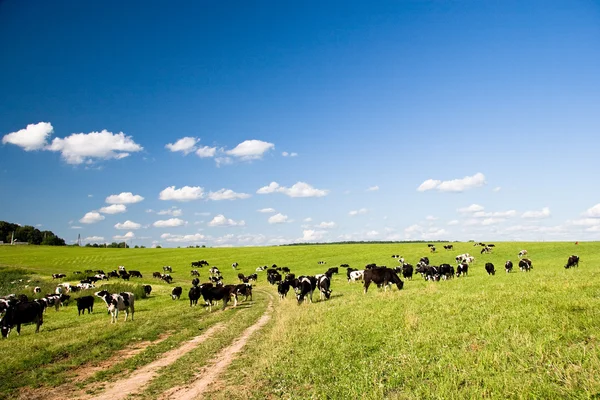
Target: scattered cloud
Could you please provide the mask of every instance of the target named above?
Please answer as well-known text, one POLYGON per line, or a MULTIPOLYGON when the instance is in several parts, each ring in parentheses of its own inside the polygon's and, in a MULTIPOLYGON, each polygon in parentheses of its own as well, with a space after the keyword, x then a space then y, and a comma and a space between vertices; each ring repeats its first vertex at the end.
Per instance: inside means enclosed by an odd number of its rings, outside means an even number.
POLYGON ((219 167, 222 165, 228 165, 233 163, 233 160, 229 157, 218 157, 214 159, 216 164, 218 168, 219 167))
POLYGON ((234 149, 224 152, 229 155, 240 158, 242 160, 249 160, 260 159, 268 151, 275 148, 273 143, 266 142, 258 140, 247 140, 237 145, 234 149))
POLYGON ((507 210, 509 211, 494 212, 490 212, 478 211, 473 213, 473 217, 476 218, 497 217, 505 218, 517 216, 517 211, 515 210, 507 210))
POLYGON ((93 198, 93 195, 92 194, 88 194, 87 197, 89 198, 93 198))
POLYGON ((199 216, 209 216, 212 214, 209 212, 194 212, 194 215, 199 216))
POLYGON ((457 209, 458 212, 461 213, 472 213, 479 212, 484 210, 484 207, 480 205, 476 204, 471 204, 470 206, 457 209))
POLYGON ((544 207, 541 211, 527 211, 522 214, 522 218, 535 219, 541 219, 550 217, 551 215, 550 209, 548 207, 544 207))
POLYGON ((575 220, 567 221, 568 224, 578 226, 593 226, 600 225, 600 219, 594 218, 582 218, 584 219, 579 219, 575 220))
POLYGON ((189 154, 197 149, 196 144, 201 140, 194 137, 184 137, 173 143, 169 143, 164 147, 173 152, 181 152, 185 155, 189 154))
POLYGON ((417 191, 424 191, 436 189, 442 192, 462 192, 469 189, 482 186, 486 184, 485 177, 482 173, 477 173, 472 176, 467 176, 461 179, 453 179, 455 180, 444 181, 429 179, 423 182, 417 189, 417 191))
POLYGON ((215 156, 217 148, 215 147, 203 146, 205 147, 201 147, 196 150, 196 155, 201 158, 210 158, 215 156))
POLYGON ((135 233, 130 231, 123 235, 117 235, 113 236, 113 239, 115 240, 122 241, 126 241, 135 238, 135 233))
POLYGON ((105 217, 99 213, 95 211, 92 211, 87 213, 78 221, 82 223, 89 224, 96 223, 105 219, 105 217))
POLYGON ((368 209, 364 208, 362 208, 358 210, 353 210, 349 212, 350 217, 351 216, 362 215, 367 213, 368 211, 368 209))
POLYGON ((289 153, 285 151, 283 153, 282 151, 282 156, 286 157, 290 156, 288 157, 295 157, 299 154, 294 152, 289 153))
POLYGON ((115 228, 121 230, 134 230, 139 229, 141 228, 141 224, 133 222, 133 221, 128 220, 122 223, 118 223, 114 225, 115 228))
POLYGON ((170 227, 177 227, 182 226, 187 224, 187 222, 181 219, 177 218, 171 218, 167 220, 159 220, 151 224, 155 227, 161 228, 170 227))
POLYGON ((111 195, 106 198, 105 202, 109 204, 132 204, 140 202, 145 198, 139 195, 134 195, 130 192, 123 192, 117 195, 111 195))
POLYGON ((428 221, 434 221, 438 219, 439 218, 429 215, 424 218, 428 221))
POLYGON ((453 225, 458 225, 459 223, 459 221, 457 220, 452 220, 448 222, 448 225, 452 226, 453 225))
POLYGON ((583 216, 588 217, 596 218, 600 218, 600 203, 592 207, 587 210, 583 214, 583 216))
POLYGON ((288 216, 280 213, 278 213, 268 218, 268 223, 271 224, 277 224, 284 223, 288 222, 288 216))
POLYGON ((219 214, 214 217, 208 224, 208 225, 212 227, 225 226, 244 226, 246 222, 242 220, 238 221, 234 221, 236 220, 226 218, 223 214, 219 214))
POLYGON ((366 236, 370 238, 371 238, 375 237, 379 235, 379 232, 374 230, 372 230, 367 232, 366 231, 366 236))
POLYGON ((4 144, 12 144, 21 147, 23 150, 28 151, 42 150, 46 146, 48 137, 54 132, 51 123, 44 122, 40 122, 36 124, 30 124, 24 129, 14 132, 8 134, 3 137, 2 142, 4 144))
POLYGON ((258 195, 259 194, 282 193, 290 197, 320 197, 328 195, 328 190, 323 190, 314 188, 310 184, 303 182, 298 182, 292 186, 288 188, 288 187, 281 186, 276 182, 272 182, 267 186, 265 186, 257 190, 258 195))
POLYGON ((100 213, 109 214, 115 214, 122 213, 126 212, 127 208, 124 204, 112 204, 112 205, 100 208, 99 211, 100 213))
POLYGON ((104 237, 100 236, 89 236, 84 239, 84 241, 89 242, 102 242, 104 241, 104 237))
POLYGON ((379 190, 379 186, 375 185, 376 186, 372 186, 367 189, 367 191, 377 191, 379 190))
POLYGON ((205 242, 206 236, 200 233, 184 235, 174 235, 169 233, 165 233, 161 235, 161 239, 162 239, 168 242, 185 243, 200 243, 205 242))
POLYGON ((257 210, 258 212, 263 213, 273 213, 277 211, 273 208, 264 208, 262 209, 257 210))
POLYGON ((161 191, 159 195, 159 200, 170 200, 184 202, 200 199, 204 197, 203 187, 195 187, 185 186, 179 189, 175 189, 175 186, 170 186, 161 191))
POLYGON ((491 191, 495 192, 499 192, 501 189, 501 187, 496 187, 491 191))
POLYGON ((308 230, 303 230, 303 237, 297 240, 304 241, 317 241, 322 240, 327 232, 325 231, 317 231, 310 229, 306 229, 308 230))
POLYGON ((64 160, 70 164, 92 163, 94 159, 121 159, 130 155, 130 152, 138 152, 143 150, 143 147, 133 141, 131 137, 126 135, 122 132, 115 134, 104 130, 100 132, 82 133, 73 134, 64 138, 56 138, 45 149, 51 151, 60 152, 64 160))
POLYGON ((317 228, 326 229, 331 229, 335 227, 337 227, 336 226, 335 222, 331 221, 328 222, 324 221, 322 222, 316 226, 317 228))
POLYGON ((70 225, 70 229, 83 229, 83 227, 79 226, 72 225, 71 227, 70 225))
POLYGON ((308 217, 304 219, 303 222, 312 222, 312 218, 310 217, 308 217))
POLYGON ((241 193, 237 193, 230 189, 221 189, 216 192, 210 192, 208 195, 208 199, 216 201, 222 200, 226 200, 245 199, 251 197, 251 194, 241 193))
POLYGON ((170 209, 165 210, 161 210, 157 212, 157 215, 168 215, 176 217, 181 216, 183 212, 182 211, 182 210, 175 207, 170 209))

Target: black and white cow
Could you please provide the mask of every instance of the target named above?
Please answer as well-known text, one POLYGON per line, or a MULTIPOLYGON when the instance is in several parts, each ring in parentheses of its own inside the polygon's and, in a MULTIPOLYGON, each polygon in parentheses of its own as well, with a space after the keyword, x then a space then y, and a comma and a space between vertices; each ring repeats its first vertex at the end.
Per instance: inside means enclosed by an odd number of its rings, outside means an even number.
POLYGON ((414 269, 413 265, 407 263, 402 265, 402 274, 405 279, 413 280, 412 279, 414 269))
POLYGON ((237 269, 238 265, 239 266, 238 262, 234 262, 233 264, 232 262, 232 267, 233 269, 237 269))
POLYGON ((65 278, 66 276, 66 275, 62 273, 58 273, 56 274, 52 274, 52 278, 54 279, 58 279, 65 278))
POLYGON ((468 274, 469 263, 463 262, 457 266, 456 272, 456 276, 459 277, 464 276, 465 278, 468 274))
POLYGON ((377 267, 372 269, 364 271, 364 293, 366 294, 371 283, 372 282, 376 283, 378 286, 383 285, 386 292, 388 283, 395 283, 397 287, 400 291, 403 287, 403 282, 398 276, 395 271, 389 268, 383 267, 377 267))
POLYGON ((191 284, 192 282, 192 286, 198 286, 200 282, 200 279, 198 278, 193 278, 191 284))
POLYGON ((195 276, 199 277, 200 275, 198 271, 199 270, 192 270, 191 272, 191 276, 195 276))
POLYGON ((419 262, 424 264, 429 266, 430 262, 428 257, 422 257, 419 262))
POLYGON ((243 284, 235 285, 235 302, 234 306, 237 306, 237 300, 238 296, 244 296, 244 301, 246 301, 249 297, 252 302, 252 285, 248 283, 241 283, 243 284))
POLYGON ((513 264, 511 260, 507 260, 505 264, 505 269, 506 273, 508 273, 512 272, 513 266, 513 264))
POLYGON ((168 283, 172 283, 173 279, 171 275, 167 273, 168 274, 162 274, 161 277, 162 280, 168 283))
POLYGON ((182 287, 176 287, 172 289, 172 291, 171 296, 173 300, 178 300, 180 297, 182 293, 182 287))
POLYGON ((191 286, 193 287, 189 289, 188 295, 190 302, 190 307, 192 307, 192 305, 197 305, 198 299, 199 299, 201 295, 201 291, 199 287, 197 286, 191 286))
POLYGON ((453 245, 451 244, 447 245, 445 245, 443 246, 445 250, 453 250, 453 245))
POLYGON ((330 277, 326 274, 318 278, 317 283, 317 288, 319 289, 320 293, 320 300, 324 300, 322 298, 329 299, 332 291, 330 288, 331 280, 330 282, 330 277))
POLYGON ((90 295, 88 296, 84 296, 76 299, 78 312, 78 316, 80 316, 83 311, 84 315, 86 309, 90 315, 93 311, 94 299, 94 297, 90 295))
POLYGON ((149 296, 151 294, 152 290, 152 286, 150 285, 143 285, 143 289, 145 294, 147 295, 145 296, 149 296))
POLYGON ((0 329, 3 338, 7 338, 12 328, 16 325, 17 334, 20 335, 21 325, 23 324, 32 322, 36 324, 36 328, 35 332, 38 333, 39 329, 43 322, 43 306, 37 302, 21 302, 13 304, 9 303, 4 316, 0 322, 0 329))
POLYGON ((213 266, 213 267, 209 269, 209 272, 210 276, 219 276, 221 275, 220 270, 216 267, 213 266))
POLYGON ((172 272, 172 267, 170 266, 163 266, 163 270, 164 272, 168 272, 172 273, 173 271, 172 272))
POLYGON ((533 267, 532 264, 531 260, 524 258, 519 261, 519 267, 521 271, 529 272, 533 267))
POLYGON ((493 264, 489 262, 485 264, 485 269, 489 276, 490 275, 495 275, 495 268, 493 264))
POLYGON ((303 276, 298 278, 298 282, 297 293, 296 297, 299 305, 308 298, 312 304, 312 295, 316 287, 316 278, 308 276, 303 276))
POLYGON ((572 267, 578 267, 579 261, 579 256, 575 255, 572 255, 568 257, 567 264, 563 267, 566 269, 568 269, 572 267))
POLYGON ((249 274, 251 275, 247 276, 248 281, 252 281, 256 282, 258 277, 259 276, 255 273, 253 274, 249 274))
POLYGON ((131 320, 134 321, 134 305, 135 295, 130 292, 122 292, 118 294, 111 294, 105 290, 95 293, 96 296, 102 298, 107 305, 108 312, 111 314, 111 323, 116 323, 119 311, 125 311, 125 322, 131 313, 131 320))
POLYGON ((280 273, 276 271, 274 271, 267 274, 267 281, 272 285, 273 285, 282 280, 282 277, 280 273))
POLYGON ((222 301, 223 303, 222 310, 224 310, 229 300, 232 293, 230 289, 225 287, 213 287, 203 284, 200 287, 201 293, 205 301, 209 306, 209 312, 213 311, 212 310, 212 305, 213 301, 222 301))
POLYGON ((286 296, 289 291, 290 287, 290 281, 286 280, 282 281, 279 282, 277 288, 279 296, 279 297, 282 301, 286 296))
POLYGON ((518 257, 521 258, 526 255, 528 254, 527 250, 522 250, 518 253, 518 257))
POLYGON ((439 273, 444 280, 447 280, 453 278, 455 273, 454 267, 449 264, 445 263, 439 266, 439 273))

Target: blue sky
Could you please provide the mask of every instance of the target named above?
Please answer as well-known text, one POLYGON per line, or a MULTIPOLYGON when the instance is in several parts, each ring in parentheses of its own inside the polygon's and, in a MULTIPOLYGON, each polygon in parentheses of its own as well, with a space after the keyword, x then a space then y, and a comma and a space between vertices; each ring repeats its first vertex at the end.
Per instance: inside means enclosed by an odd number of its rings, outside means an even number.
POLYGON ((553 1, 235 2, 54 2, 6 0, 0 3, 0 137, 0 219, 50 229, 71 242, 78 237, 99 242, 127 239, 131 244, 173 246, 235 246, 346 240, 600 240, 600 192, 597 175, 600 168, 600 3, 593 1, 553 1))

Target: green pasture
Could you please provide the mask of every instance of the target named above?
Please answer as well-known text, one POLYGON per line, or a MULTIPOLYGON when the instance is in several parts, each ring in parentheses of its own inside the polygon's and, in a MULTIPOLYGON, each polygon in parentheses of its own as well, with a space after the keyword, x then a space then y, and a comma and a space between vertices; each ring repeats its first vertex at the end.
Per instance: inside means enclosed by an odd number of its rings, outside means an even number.
MULTIPOLYGON (((600 398, 600 243, 506 243, 497 243, 493 254, 480 255, 473 243, 454 243, 454 251, 445 251, 440 243, 432 255, 425 244, 370 244, 198 249, 109 249, 0 246, 0 295, 11 293, 31 294, 32 286, 55 287, 50 274, 96 269, 111 270, 120 265, 141 271, 145 277, 130 284, 152 284, 153 294, 136 302, 135 321, 111 325, 103 303, 96 302, 93 315, 78 316, 74 303, 59 311, 48 310, 39 335, 33 333, 34 326, 23 326, 21 338, 13 331, 8 339, 0 342, 0 398, 13 398, 22 388, 53 387, 72 380, 74 367, 97 364, 123 348, 167 335, 167 339, 95 375, 90 381, 101 382, 114 370, 129 372, 220 321, 233 327, 220 333, 166 370, 145 389, 140 398, 155 398, 171 386, 181 385, 265 311, 270 294, 276 298, 272 320, 256 335, 222 378, 226 383, 208 396, 216 399, 243 398, 421 399, 504 398, 600 398), (190 284, 190 262, 205 259, 222 270, 226 283, 237 283, 237 273, 251 274, 261 265, 287 266, 296 274, 316 274, 343 263, 358 269, 369 263, 391 266, 398 265, 392 254, 399 254, 414 265, 421 256, 428 256, 432 264, 453 263, 455 255, 467 252, 476 257, 467 277, 438 282, 426 282, 416 274, 412 281, 405 281, 404 289, 384 292, 372 285, 365 296, 361 283, 347 283, 344 269, 333 279, 331 300, 320 302, 316 293, 313 304, 298 305, 291 291, 284 301, 277 299, 276 289, 266 283, 264 272, 260 273, 253 300, 240 307, 210 312, 202 307, 190 308, 186 297, 190 284), (517 271, 518 251, 527 248, 534 269, 528 273, 517 271), (150 278, 165 265, 172 265, 174 282, 169 285, 150 278), (571 253, 581 257, 580 267, 568 270, 562 267, 571 253), (172 301, 168 295, 174 286, 183 286, 182 300, 172 301), (515 262, 515 272, 506 275, 503 266, 507 258, 515 262), (485 274, 484 263, 494 262, 497 272, 495 276, 485 274), (233 262, 240 263, 237 272, 230 267, 233 262)), ((207 276, 207 267, 199 269, 202 282, 207 276)))

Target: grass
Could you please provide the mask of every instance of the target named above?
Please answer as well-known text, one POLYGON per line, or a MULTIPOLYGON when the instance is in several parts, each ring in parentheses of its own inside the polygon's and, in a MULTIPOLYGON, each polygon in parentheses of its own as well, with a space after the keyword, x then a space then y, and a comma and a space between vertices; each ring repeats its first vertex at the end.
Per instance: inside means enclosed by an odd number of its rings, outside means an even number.
MULTIPOLYGON (((92 316, 77 317, 76 307, 47 312, 40 334, 34 335, 32 326, 24 326, 21 337, 12 336, 0 344, 0 394, 9 399, 20 387, 55 386, 70 379, 69 371, 76 366, 97 362, 138 341, 154 340, 166 332, 172 332, 170 338, 111 368, 130 371, 153 360, 177 344, 198 334, 198 329, 225 320, 229 327, 181 359, 147 386, 141 397, 154 398, 167 388, 183 383, 262 314, 266 305, 266 294, 258 294, 252 308, 209 313, 201 307, 190 309, 186 294, 190 286, 190 261, 205 259, 222 270, 227 283, 237 282, 237 272, 250 273, 262 265, 288 266, 297 274, 314 274, 344 262, 357 269, 371 262, 392 267, 397 263, 390 255, 400 254, 413 263, 426 254, 433 264, 451 262, 456 254, 469 252, 477 258, 467 277, 439 282, 425 282, 418 275, 402 289, 383 292, 372 287, 365 296, 359 283, 348 284, 344 276, 334 276, 332 299, 298 306, 291 292, 283 302, 277 300, 272 320, 260 330, 222 378, 227 382, 209 396, 213 398, 373 398, 410 399, 433 398, 592 398, 600 396, 600 268, 600 243, 498 243, 494 254, 481 255, 471 243, 454 243, 455 250, 429 254, 425 244, 336 245, 221 249, 109 249, 22 247, 0 246, 0 261, 10 268, 0 269, 0 285, 19 276, 52 284, 50 274, 89 269, 113 270, 119 265, 140 270, 153 289, 149 298, 136 303, 135 323, 111 325, 101 303, 92 316), (527 248, 534 267, 530 273, 504 273, 503 264, 507 259, 518 260, 516 253, 527 248), (170 286, 152 279, 152 271, 161 271, 163 265, 172 265, 174 281, 170 286), (570 254, 580 255, 580 267, 566 271, 563 267, 570 254), (173 285, 185 288, 182 300, 173 302, 168 295, 173 285), (497 275, 488 277, 483 268, 488 260, 496 265, 497 275), (230 266, 235 260, 241 264, 238 272, 230 266), (317 265, 318 260, 326 260, 326 266, 317 265)), ((275 295, 261 274, 257 287, 275 295)), ((102 381, 111 371, 96 374, 94 381, 102 381)), ((206 279, 206 268, 200 270, 202 280, 206 279)))

